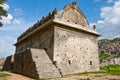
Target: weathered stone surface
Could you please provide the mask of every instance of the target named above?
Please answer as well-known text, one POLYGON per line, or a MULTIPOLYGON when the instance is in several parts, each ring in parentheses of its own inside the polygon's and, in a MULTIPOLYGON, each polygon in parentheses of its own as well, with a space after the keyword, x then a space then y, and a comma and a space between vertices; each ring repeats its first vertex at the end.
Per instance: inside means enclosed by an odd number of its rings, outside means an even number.
POLYGON ((87 71, 95 71, 99 70, 98 50, 97 43, 97 38, 99 35, 95 30, 91 30, 84 15, 81 10, 80 11, 75 2, 71 4, 68 4, 62 11, 58 12, 57 12, 56 8, 52 13, 49 13, 49 16, 45 17, 43 17, 41 21, 36 24, 32 27, 25 31, 18 39, 16 45, 15 43, 16 48, 15 59, 13 69, 14 72, 26 75, 31 77, 38 78, 53 78, 62 76, 62 75, 75 73, 87 71), (51 17, 50 15, 52 15, 52 19, 51 17))
POLYGON ((4 71, 8 71, 13 70, 14 57, 13 55, 9 56, 8 56, 5 61, 3 65, 2 71, 3 70, 4 71))
POLYGON ((98 54, 98 48, 96 36, 85 33, 81 31, 76 31, 73 29, 68 28, 64 28, 61 26, 56 26, 54 32, 55 30, 54 35, 55 35, 54 48, 54 61, 56 61, 58 68, 60 68, 63 75, 66 74, 82 72, 87 71, 95 71, 99 70, 99 65, 98 56, 97 52, 98 54))
POLYGON ((5 61, 5 58, 0 58, 0 68, 1 70, 5 61))
POLYGON ((16 54, 15 55, 15 59, 13 69, 14 72, 22 74, 28 76, 35 78, 51 78, 60 77, 59 71, 58 70, 52 62, 44 49, 37 49, 29 48, 31 49, 27 49, 26 51, 16 54))
POLYGON ((14 64, 13 69, 14 72, 22 74, 28 76, 35 78, 39 78, 39 75, 37 74, 36 65, 35 67, 35 62, 33 61, 31 52, 28 50, 25 51, 17 54, 15 54, 14 64))
POLYGON ((88 22, 82 11, 76 6, 78 5, 73 4, 69 4, 67 5, 66 5, 62 11, 58 12, 59 13, 55 16, 58 18, 59 18, 64 21, 70 22, 81 25, 86 28, 90 27, 89 26, 88 22))
POLYGON ((43 49, 30 49, 30 50, 32 54, 33 61, 35 62, 37 73, 38 71, 39 77, 40 78, 50 78, 61 77, 60 73, 58 69, 53 63, 50 59, 45 50, 43 49))

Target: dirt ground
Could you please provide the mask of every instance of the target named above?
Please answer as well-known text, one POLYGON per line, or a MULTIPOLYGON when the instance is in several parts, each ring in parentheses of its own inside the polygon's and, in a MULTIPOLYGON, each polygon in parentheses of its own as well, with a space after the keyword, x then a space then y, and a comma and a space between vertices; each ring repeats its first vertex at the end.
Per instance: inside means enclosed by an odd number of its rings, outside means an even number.
POLYGON ((99 75, 101 74, 97 75, 99 74, 93 74, 95 75, 89 74, 91 75, 87 75, 75 76, 68 76, 64 78, 52 79, 50 80, 120 80, 120 76, 116 76, 108 75, 99 75))
POLYGON ((29 78, 22 75, 13 73, 7 72, 2 72, 5 73, 9 74, 11 75, 6 77, 2 79, 0 79, 1 80, 35 80, 30 78, 29 78))
MULTIPOLYGON (((120 76, 107 75, 103 74, 105 75, 101 74, 90 74, 88 75, 82 75, 78 76, 72 75, 66 76, 62 78, 50 79, 45 79, 48 80, 120 80, 120 76)), ((4 78, 0 78, 0 80, 35 80, 28 77, 26 77, 22 75, 8 72, 2 72, 5 73, 9 74, 12 76, 8 76, 4 78)))

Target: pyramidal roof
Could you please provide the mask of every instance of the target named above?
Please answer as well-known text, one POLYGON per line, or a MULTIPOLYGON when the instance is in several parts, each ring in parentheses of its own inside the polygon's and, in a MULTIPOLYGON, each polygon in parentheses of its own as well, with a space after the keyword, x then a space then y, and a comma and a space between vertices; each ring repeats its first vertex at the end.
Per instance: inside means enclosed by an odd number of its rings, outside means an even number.
POLYGON ((62 11, 58 12, 59 13, 55 16, 58 18, 64 20, 62 21, 68 20, 66 21, 72 22, 76 24, 78 24, 82 26, 87 27, 89 26, 88 22, 82 11, 77 7, 77 3, 76 2, 72 2, 72 4, 70 4, 66 5, 62 11))

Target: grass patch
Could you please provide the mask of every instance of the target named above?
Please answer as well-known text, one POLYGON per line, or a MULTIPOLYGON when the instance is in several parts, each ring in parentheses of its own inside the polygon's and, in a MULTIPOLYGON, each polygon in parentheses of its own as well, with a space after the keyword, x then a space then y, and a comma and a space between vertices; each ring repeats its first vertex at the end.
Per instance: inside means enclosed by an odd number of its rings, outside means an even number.
POLYGON ((2 73, 0 73, 0 78, 7 77, 5 76, 10 76, 10 74, 2 73))
POLYGON ((113 75, 120 75, 120 65, 110 65, 106 66, 101 66, 100 69, 106 71, 106 73, 113 75))
POLYGON ((88 78, 86 79, 78 79, 81 80, 92 80, 88 78))
POLYGON ((81 80, 92 80, 88 78, 86 79, 78 79, 81 80))
POLYGON ((73 75, 79 75, 77 76, 82 75, 95 74, 105 74, 107 73, 103 71, 100 71, 96 72, 89 72, 77 73, 73 75))
MULTIPOLYGON (((106 66, 101 66, 100 69, 102 71, 92 72, 85 72, 73 74, 70 75, 77 75, 78 76, 83 75, 96 74, 106 74, 115 75, 119 75, 120 77, 120 65, 110 65, 106 66)), ((70 76, 68 75, 67 75, 65 76, 70 76)), ((102 76, 100 75, 99 75, 97 76, 102 76)))

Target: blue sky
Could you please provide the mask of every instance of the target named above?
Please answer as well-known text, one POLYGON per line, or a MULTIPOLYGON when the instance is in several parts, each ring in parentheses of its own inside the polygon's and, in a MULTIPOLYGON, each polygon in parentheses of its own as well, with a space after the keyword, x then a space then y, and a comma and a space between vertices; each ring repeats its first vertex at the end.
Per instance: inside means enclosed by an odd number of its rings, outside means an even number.
MULTIPOLYGON (((63 9, 65 5, 70 3, 74 1, 75 0, 8 0, 6 4, 0 5, 1 7, 2 5, 4 9, 8 11, 8 17, 3 17, 3 20, 0 20, 0 21, 4 23, 4 26, 0 28, 0 57, 4 57, 10 55, 10 54, 14 54, 15 50, 15 46, 14 48, 13 45, 16 41, 17 37, 29 27, 33 25, 36 22, 41 19, 41 17, 46 15, 55 8, 57 8, 59 11, 63 9)), ((76 0, 77 2, 78 7, 82 10, 90 24, 91 27, 94 23, 97 27, 97 30, 102 36, 98 38, 100 39, 105 38, 109 38, 109 39, 117 37, 120 37, 120 13, 119 15, 120 9, 120 0, 76 0)))

